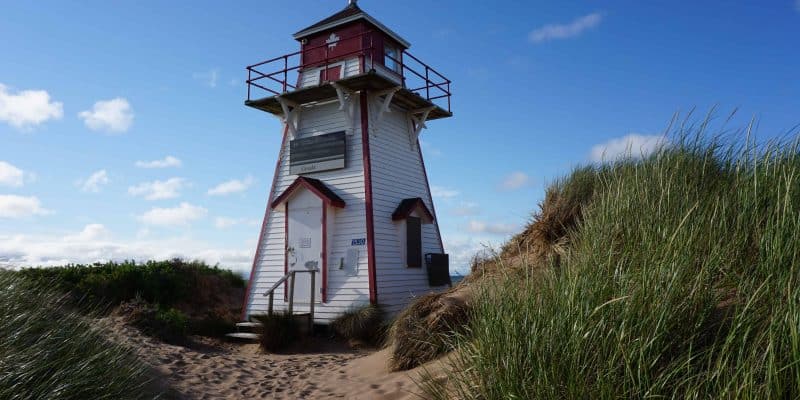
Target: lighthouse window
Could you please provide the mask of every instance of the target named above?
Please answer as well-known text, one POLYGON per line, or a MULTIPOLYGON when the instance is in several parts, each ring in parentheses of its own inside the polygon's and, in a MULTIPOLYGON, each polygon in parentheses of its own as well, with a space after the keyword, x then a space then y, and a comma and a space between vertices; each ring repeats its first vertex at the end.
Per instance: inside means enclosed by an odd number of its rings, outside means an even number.
POLYGON ((422 265, 422 243, 421 218, 408 216, 406 220, 406 252, 407 267, 414 268, 420 268, 422 265))
POLYGON ((384 48, 385 59, 384 60, 384 65, 388 68, 396 72, 400 73, 400 57, 398 49, 390 45, 385 45, 384 48))

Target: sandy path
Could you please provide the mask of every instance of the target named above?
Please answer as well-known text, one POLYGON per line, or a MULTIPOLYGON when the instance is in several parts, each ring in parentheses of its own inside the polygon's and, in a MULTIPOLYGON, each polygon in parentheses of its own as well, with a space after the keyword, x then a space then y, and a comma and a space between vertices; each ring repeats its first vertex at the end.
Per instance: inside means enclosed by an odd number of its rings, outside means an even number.
POLYGON ((353 351, 330 344, 327 348, 313 349, 302 354, 262 354, 257 345, 205 342, 195 348, 170 345, 142 335, 138 330, 124 324, 119 318, 110 317, 103 320, 113 340, 124 343, 134 348, 143 360, 154 368, 174 393, 174 397, 189 399, 329 399, 333 398, 356 399, 419 399, 419 391, 413 379, 419 379, 417 372, 403 372, 389 373, 386 367, 388 351, 369 353, 353 351))

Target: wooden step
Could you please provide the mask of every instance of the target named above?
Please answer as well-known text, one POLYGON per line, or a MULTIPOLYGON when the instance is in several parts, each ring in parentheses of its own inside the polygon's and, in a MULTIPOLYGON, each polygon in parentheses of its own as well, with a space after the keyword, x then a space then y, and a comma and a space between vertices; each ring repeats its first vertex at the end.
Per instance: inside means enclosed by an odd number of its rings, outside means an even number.
POLYGON ((226 337, 235 339, 244 340, 251 340, 256 341, 260 339, 260 335, 255 333, 243 332, 238 332, 234 333, 230 333, 225 335, 226 337))
POLYGON ((254 328, 261 327, 263 323, 258 322, 254 322, 248 321, 246 322, 240 322, 235 324, 237 328, 254 328))

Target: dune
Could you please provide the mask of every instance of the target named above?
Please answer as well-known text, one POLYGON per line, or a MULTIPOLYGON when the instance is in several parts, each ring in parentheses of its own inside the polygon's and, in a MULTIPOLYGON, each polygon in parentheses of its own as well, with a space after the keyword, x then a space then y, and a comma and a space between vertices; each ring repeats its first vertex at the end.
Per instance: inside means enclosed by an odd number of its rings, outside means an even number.
POLYGON ((152 367, 163 387, 170 387, 167 398, 190 399, 328 399, 332 398, 351 399, 380 399, 395 400, 420 398, 421 393, 416 383, 421 379, 420 372, 442 370, 439 362, 430 363, 409 371, 390 372, 387 365, 391 349, 376 351, 353 350, 343 345, 325 341, 304 344, 304 349, 294 354, 268 354, 261 352, 257 344, 237 344, 196 337, 194 345, 187 347, 168 344, 144 335, 135 328, 125 324, 121 317, 106 317, 100 321, 112 340, 131 347, 143 361, 152 367))

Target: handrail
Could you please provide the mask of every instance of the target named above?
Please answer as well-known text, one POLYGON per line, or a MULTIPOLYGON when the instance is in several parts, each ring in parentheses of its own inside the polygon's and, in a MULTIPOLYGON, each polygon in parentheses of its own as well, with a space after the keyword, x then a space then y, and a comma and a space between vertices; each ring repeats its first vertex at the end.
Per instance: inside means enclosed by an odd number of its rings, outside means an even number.
POLYGON ((361 62, 361 73, 365 73, 369 70, 374 70, 378 65, 375 60, 391 60, 399 67, 399 71, 386 67, 385 69, 397 75, 402 85, 405 89, 422 97, 429 101, 447 98, 447 111, 450 111, 451 81, 438 71, 404 49, 397 58, 383 53, 372 41, 372 37, 357 46, 355 50, 337 53, 333 57, 331 53, 336 44, 350 40, 357 40, 372 32, 368 30, 329 42, 313 46, 306 46, 300 50, 247 66, 248 76, 247 82, 248 100, 252 100, 251 88, 256 88, 277 96, 290 90, 296 90, 300 87, 299 83, 293 84, 289 82, 289 72, 294 79, 294 73, 301 74, 303 69, 309 67, 320 67, 330 72, 331 65, 348 57, 358 57, 361 62), (320 49, 325 49, 324 55, 319 53, 320 59, 311 63, 303 63, 304 59, 320 49), (277 70, 265 72, 261 72, 271 65, 283 61, 283 63, 274 66, 277 70), (413 89, 408 88, 408 78, 414 81, 413 89))
POLYGON ((309 332, 313 329, 315 298, 315 280, 316 274, 314 274, 320 270, 315 268, 316 269, 298 270, 294 270, 290 271, 282 277, 268 290, 262 296, 269 296, 268 309, 268 314, 270 317, 273 313, 274 294, 275 290, 291 278, 289 287, 288 302, 288 314, 293 315, 294 292, 296 273, 310 273, 311 277, 310 286, 311 284, 309 311, 309 332))
POLYGON ((263 294, 263 296, 267 296, 275 290, 283 283, 293 274, 290 272, 285 275, 278 280, 268 291, 263 294))

